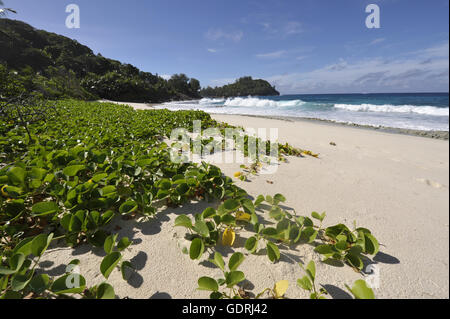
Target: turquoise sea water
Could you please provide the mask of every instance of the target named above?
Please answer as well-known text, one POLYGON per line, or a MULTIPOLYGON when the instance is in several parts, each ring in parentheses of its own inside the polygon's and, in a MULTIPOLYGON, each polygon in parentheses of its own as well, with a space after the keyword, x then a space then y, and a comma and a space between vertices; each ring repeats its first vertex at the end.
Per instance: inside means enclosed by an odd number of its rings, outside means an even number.
POLYGON ((425 130, 436 130, 449 131, 449 93, 409 93, 407 94, 333 94, 311 95, 288 95, 273 97, 240 97, 224 99, 204 99, 195 101, 175 102, 167 103, 160 107, 172 109, 198 109, 211 113, 274 116, 283 116, 307 118, 314 118, 366 125, 425 130))

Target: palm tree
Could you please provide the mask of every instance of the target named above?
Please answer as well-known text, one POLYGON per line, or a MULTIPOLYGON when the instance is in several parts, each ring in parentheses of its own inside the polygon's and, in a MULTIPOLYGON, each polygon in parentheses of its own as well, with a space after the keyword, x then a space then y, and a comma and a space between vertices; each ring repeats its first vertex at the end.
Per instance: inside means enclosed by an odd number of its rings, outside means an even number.
MULTIPOLYGON (((6 17, 8 13, 17 13, 16 11, 10 8, 0 8, 0 17, 6 17)), ((4 6, 3 2, 4 1, 0 0, 0 6, 4 6)))

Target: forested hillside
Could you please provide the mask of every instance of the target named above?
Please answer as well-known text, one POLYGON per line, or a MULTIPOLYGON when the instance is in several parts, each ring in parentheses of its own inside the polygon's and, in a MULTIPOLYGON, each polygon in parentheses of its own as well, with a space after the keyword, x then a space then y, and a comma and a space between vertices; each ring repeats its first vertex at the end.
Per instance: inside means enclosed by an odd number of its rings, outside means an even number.
POLYGON ((73 40, 66 37, 34 28, 24 22, 1 18, 0 23, 0 84, 2 91, 16 94, 21 91, 28 92, 33 92, 46 98, 59 98, 70 97, 82 99, 91 99, 102 98, 120 101, 141 102, 158 102, 170 100, 199 98, 200 82, 195 79, 190 79, 184 74, 174 75, 171 79, 166 80, 159 76, 151 73, 141 71, 132 65, 106 58, 100 54, 96 54, 89 48, 73 40))
POLYGON ((214 88, 208 87, 202 90, 201 90, 200 94, 204 97, 224 97, 247 96, 251 95, 254 96, 276 96, 280 94, 271 84, 264 80, 258 79, 252 79, 252 77, 243 77, 239 79, 234 83, 226 85, 222 87, 216 87, 214 88))

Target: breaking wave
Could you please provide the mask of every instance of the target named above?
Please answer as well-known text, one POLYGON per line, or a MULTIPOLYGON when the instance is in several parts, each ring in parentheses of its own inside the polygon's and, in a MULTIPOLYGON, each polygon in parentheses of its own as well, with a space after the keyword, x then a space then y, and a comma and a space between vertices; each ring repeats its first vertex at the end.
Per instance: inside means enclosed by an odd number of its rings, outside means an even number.
POLYGON ((334 107, 340 109, 349 111, 362 112, 373 112, 396 113, 413 113, 425 115, 440 116, 449 116, 449 108, 441 108, 430 106, 397 105, 385 105, 363 104, 356 105, 348 104, 335 104, 334 107))

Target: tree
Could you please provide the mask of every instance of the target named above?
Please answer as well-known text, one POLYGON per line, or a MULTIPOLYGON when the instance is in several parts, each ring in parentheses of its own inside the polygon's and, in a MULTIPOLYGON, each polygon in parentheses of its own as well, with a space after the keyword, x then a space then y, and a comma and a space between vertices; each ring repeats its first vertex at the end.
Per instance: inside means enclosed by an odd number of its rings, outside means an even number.
MULTIPOLYGON (((184 74, 176 74, 168 81, 157 75, 139 70, 137 67, 94 54, 92 50, 76 41, 63 36, 36 29, 23 22, 6 18, 0 20, 0 66, 4 67, 2 72, 15 79, 16 87, 22 88, 27 92, 33 92, 41 95, 49 99, 56 99, 68 97, 84 99, 88 100, 102 98, 120 101, 137 102, 153 102, 157 103, 172 100, 199 98, 200 82, 195 79, 191 79, 184 74)), ((1 81, 0 86, 9 81, 1 81)))
POLYGON ((247 76, 239 79, 234 83, 226 85, 222 87, 216 87, 214 88, 208 87, 200 91, 200 95, 204 97, 221 97, 250 96, 276 96, 280 94, 271 84, 264 80, 256 79, 252 79, 252 77, 247 76))
POLYGON ((195 79, 196 78, 191 78, 189 82, 190 89, 192 94, 197 95, 199 92, 201 88, 199 80, 195 79))

